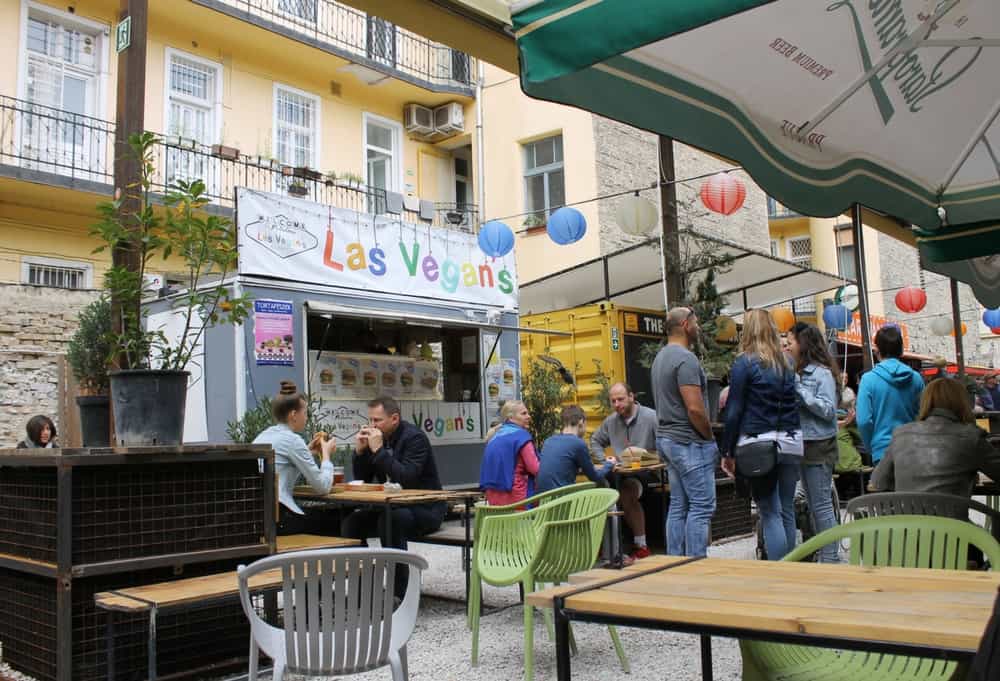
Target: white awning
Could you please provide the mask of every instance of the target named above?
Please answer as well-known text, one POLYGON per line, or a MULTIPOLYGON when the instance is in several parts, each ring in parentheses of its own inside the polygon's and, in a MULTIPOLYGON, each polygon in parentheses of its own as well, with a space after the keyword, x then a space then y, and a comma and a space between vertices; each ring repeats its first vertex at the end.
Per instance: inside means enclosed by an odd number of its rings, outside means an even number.
MULTIPOLYGON (((665 307, 661 268, 661 257, 658 239, 651 239, 618 251, 521 285, 519 292, 519 310, 522 315, 542 313, 606 301, 622 306, 659 310, 665 307)), ((718 291, 726 297, 728 314, 740 314, 746 309, 772 306, 833 290, 849 281, 831 274, 812 269, 691 230, 680 233, 682 253, 709 252, 717 259, 732 258, 728 271, 718 273, 716 283, 718 291)), ((691 290, 704 273, 704 268, 687 273, 691 290)))

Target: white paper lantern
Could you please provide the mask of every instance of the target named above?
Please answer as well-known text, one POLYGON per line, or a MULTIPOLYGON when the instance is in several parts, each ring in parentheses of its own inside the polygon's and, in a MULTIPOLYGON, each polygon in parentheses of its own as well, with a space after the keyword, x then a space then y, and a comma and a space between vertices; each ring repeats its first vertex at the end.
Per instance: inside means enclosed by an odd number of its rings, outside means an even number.
POLYGON ((937 336, 947 336, 953 331, 953 323, 951 317, 936 317, 931 320, 930 327, 932 333, 937 336))
POLYGON ((651 202, 637 195, 630 195, 622 198, 619 202, 617 208, 617 221, 623 232, 635 236, 647 235, 658 223, 658 216, 656 206, 651 202))

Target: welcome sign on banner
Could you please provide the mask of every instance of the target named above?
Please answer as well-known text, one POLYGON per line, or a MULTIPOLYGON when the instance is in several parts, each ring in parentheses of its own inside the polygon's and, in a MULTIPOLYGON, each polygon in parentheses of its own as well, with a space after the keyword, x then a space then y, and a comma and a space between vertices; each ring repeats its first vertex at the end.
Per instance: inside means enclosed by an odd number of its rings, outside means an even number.
POLYGON ((516 278, 513 254, 497 259, 486 257, 479 248, 474 234, 402 222, 390 216, 376 216, 343 209, 331 208, 304 200, 237 188, 239 268, 241 274, 277 277, 296 281, 501 306, 516 307, 516 278))

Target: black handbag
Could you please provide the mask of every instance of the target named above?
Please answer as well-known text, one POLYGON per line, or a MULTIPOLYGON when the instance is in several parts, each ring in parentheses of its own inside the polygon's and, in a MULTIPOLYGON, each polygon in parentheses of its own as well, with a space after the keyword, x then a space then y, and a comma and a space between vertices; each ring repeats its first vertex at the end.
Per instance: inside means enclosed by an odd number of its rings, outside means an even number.
MULTIPOLYGON (((738 475, 747 478, 756 478, 768 476, 774 469, 777 464, 779 449, 778 441, 773 440, 764 440, 741 445, 736 447, 734 453, 736 461, 736 471, 738 475)), ((774 430, 779 431, 781 409, 783 405, 783 394, 782 392, 778 407, 774 430)))

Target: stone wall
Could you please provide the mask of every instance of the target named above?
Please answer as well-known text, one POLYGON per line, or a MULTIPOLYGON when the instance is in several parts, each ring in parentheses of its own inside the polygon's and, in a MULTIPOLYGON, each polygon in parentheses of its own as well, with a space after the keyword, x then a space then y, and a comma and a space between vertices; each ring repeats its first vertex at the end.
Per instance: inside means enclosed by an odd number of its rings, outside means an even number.
MULTIPOLYGON (((951 361, 955 360, 955 342, 952 336, 934 336, 930 329, 931 320, 937 316, 952 317, 952 309, 949 280, 945 277, 924 270, 924 283, 928 301, 924 309, 914 314, 904 314, 896 308, 894 299, 899 288, 910 285, 920 286, 920 270, 917 249, 884 234, 878 234, 878 243, 881 272, 881 282, 871 282, 868 287, 883 297, 883 304, 888 316, 905 323, 909 331, 910 351, 918 354, 944 357, 951 361)), ((979 305, 968 285, 959 284, 960 309, 968 330, 963 339, 963 346, 967 364, 990 365, 993 360, 993 340, 982 340, 979 335, 979 305)))
POLYGON ((24 436, 24 425, 32 415, 42 413, 50 416, 55 421, 63 444, 79 444, 72 441, 78 428, 75 409, 69 399, 72 381, 65 363, 65 347, 75 330, 77 315, 82 308, 98 297, 98 291, 74 291, 35 286, 0 284, 0 447, 11 447, 24 436))
MULTIPOLYGON (((654 185, 660 178, 657 135, 596 115, 593 118, 598 186, 598 195, 604 195, 654 185)), ((678 213, 680 229, 690 228, 768 253, 769 240, 765 194, 743 172, 739 176, 747 186, 747 195, 744 207, 731 216, 724 216, 707 210, 700 201, 699 194, 703 179, 677 185, 678 213)), ((620 230, 615 219, 617 200, 599 201, 599 222, 602 254, 613 252, 649 237, 631 237, 620 230)), ((675 177, 681 179, 716 171, 726 167, 723 162, 686 145, 674 143, 675 177)), ((640 194, 660 207, 658 188, 640 194)))

